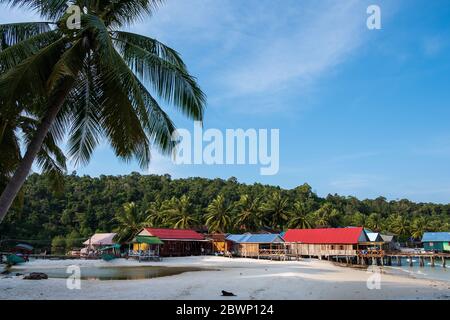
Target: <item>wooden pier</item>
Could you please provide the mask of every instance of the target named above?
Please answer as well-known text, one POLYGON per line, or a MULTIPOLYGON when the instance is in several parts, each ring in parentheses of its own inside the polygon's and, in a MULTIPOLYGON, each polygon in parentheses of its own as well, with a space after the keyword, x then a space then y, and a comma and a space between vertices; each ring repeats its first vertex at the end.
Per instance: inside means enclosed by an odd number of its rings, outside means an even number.
POLYGON ((345 262, 346 264, 353 265, 367 266, 371 265, 384 266, 401 266, 404 264, 411 267, 415 266, 414 261, 418 261, 419 267, 425 267, 426 263, 429 262, 430 267, 440 266, 446 269, 447 265, 446 259, 450 259, 450 254, 446 253, 415 253, 393 252, 385 252, 381 250, 376 252, 368 252, 366 253, 358 252, 356 256, 351 257, 347 256, 345 257, 337 256, 331 257, 331 260, 338 262, 345 262))
POLYGON ((323 254, 300 254, 293 250, 289 250, 283 253, 282 258, 277 258, 280 260, 299 260, 302 258, 317 258, 321 260, 327 260, 353 266, 367 266, 371 265, 386 266, 402 266, 402 264, 414 266, 414 260, 418 262, 419 267, 424 267, 428 261, 431 267, 440 266, 444 268, 448 267, 446 259, 450 259, 450 253, 416 253, 394 252, 389 252, 379 249, 376 250, 359 250, 347 251, 342 254, 325 254, 325 252, 320 252, 323 254))

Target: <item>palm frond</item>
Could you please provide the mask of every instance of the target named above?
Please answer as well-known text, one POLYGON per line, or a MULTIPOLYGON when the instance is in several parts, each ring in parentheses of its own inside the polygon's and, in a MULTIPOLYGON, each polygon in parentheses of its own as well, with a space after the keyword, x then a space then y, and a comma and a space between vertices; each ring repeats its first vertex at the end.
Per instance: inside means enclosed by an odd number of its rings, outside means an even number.
POLYGON ((35 54, 26 59, 0 77, 0 95, 3 101, 4 106, 8 106, 15 105, 17 101, 28 99, 28 103, 32 97, 44 97, 48 95, 46 88, 46 81, 54 66, 56 64, 65 48, 66 39, 61 38, 48 46, 40 50, 35 54))
POLYGON ((28 58, 35 54, 40 50, 45 47, 49 45, 60 37, 59 33, 56 31, 47 31, 49 32, 40 33, 30 37, 29 38, 11 46, 7 46, 2 50, 0 50, 0 72, 4 73, 11 68, 15 66, 27 58, 28 58))
POLYGON ((108 25, 118 26, 129 25, 132 23, 142 19, 147 16, 151 16, 154 12, 164 0, 122 0, 120 1, 108 1, 109 3, 104 5, 106 6, 102 9, 103 13, 102 19, 106 21, 108 25))
POLYGON ((177 107, 187 116, 195 120, 201 121, 203 118, 204 108, 206 97, 198 86, 194 78, 177 65, 163 59, 156 54, 148 51, 139 46, 126 41, 115 38, 116 42, 122 42, 122 45, 117 45, 118 50, 130 68, 144 84, 149 84, 161 98, 177 107))
POLYGON ((21 42, 29 39, 37 35, 51 31, 52 22, 24 22, 20 23, 0 24, 0 40, 2 45, 0 51, 7 47, 13 46, 21 42))
POLYGON ((100 109, 99 94, 96 88, 98 85, 95 81, 95 69, 91 64, 89 56, 84 63, 84 67, 77 80, 75 86, 71 92, 67 102, 67 107, 63 108, 63 112, 67 111, 71 118, 67 119, 62 115, 56 123, 62 122, 60 127, 64 128, 66 120, 70 124, 68 146, 69 148, 69 154, 76 165, 85 165, 90 159, 92 154, 102 135, 100 116, 100 109))
POLYGON ((0 4, 6 4, 12 7, 25 8, 33 11, 41 15, 41 17, 52 20, 56 20, 60 18, 66 12, 68 0, 0 0, 0 4))
POLYGON ((132 44, 141 48, 148 52, 156 55, 162 59, 177 66, 182 69, 186 72, 186 66, 177 51, 167 46, 155 39, 151 38, 141 35, 129 32, 119 31, 112 31, 111 34, 113 39, 117 39, 113 42, 120 48, 125 49, 124 47, 128 43, 132 44))

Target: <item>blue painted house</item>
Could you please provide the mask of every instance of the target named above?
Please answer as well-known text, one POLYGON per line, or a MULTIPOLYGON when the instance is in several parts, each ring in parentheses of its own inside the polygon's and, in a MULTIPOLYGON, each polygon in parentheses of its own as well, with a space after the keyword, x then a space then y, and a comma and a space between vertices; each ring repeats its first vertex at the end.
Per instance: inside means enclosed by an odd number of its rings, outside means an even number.
POLYGON ((244 257, 259 257, 261 254, 274 252, 276 250, 285 250, 284 242, 283 238, 278 234, 253 234, 247 233, 245 234, 231 234, 227 236, 226 240, 232 243, 231 250, 234 254, 244 257))
POLYGON ((443 252, 445 251, 450 252, 450 232, 425 232, 423 235, 422 240, 423 246, 426 251, 432 251, 443 252))

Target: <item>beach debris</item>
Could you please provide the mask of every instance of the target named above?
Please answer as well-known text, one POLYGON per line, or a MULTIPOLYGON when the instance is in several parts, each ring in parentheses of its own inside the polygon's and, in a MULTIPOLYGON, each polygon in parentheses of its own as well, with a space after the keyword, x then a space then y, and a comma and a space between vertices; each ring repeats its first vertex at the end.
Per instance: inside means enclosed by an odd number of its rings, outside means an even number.
POLYGON ((225 291, 226 290, 222 290, 222 296, 236 296, 234 293, 225 291))
POLYGON ((48 275, 44 273, 38 272, 33 272, 23 278, 25 280, 37 280, 48 279, 48 275))

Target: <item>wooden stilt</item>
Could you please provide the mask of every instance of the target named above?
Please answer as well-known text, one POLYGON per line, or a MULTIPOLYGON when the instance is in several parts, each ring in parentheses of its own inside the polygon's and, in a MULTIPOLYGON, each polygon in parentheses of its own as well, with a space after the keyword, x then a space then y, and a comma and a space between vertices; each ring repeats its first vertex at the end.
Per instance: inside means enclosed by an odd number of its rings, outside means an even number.
POLYGON ((434 256, 432 256, 430 257, 431 267, 435 267, 435 260, 434 256))
POLYGON ((446 261, 444 256, 442 256, 442 267, 445 268, 446 268, 446 261))
POLYGON ((419 257, 419 265, 420 267, 424 267, 424 257, 419 257))

